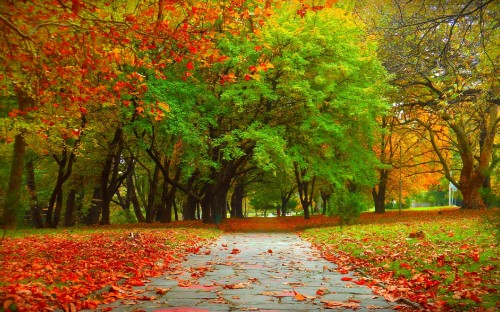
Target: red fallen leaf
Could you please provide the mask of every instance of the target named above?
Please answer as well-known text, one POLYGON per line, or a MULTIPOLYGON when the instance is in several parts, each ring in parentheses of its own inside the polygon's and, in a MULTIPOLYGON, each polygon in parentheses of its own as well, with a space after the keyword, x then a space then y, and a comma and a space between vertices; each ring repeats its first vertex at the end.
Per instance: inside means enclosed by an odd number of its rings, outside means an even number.
POLYGON ((348 302, 332 301, 324 300, 320 302, 323 303, 324 303, 324 307, 327 309, 336 309, 339 307, 352 309, 356 309, 359 308, 359 304, 355 302, 348 302))
POLYGON ((475 251, 471 253, 470 256, 474 262, 478 262, 479 260, 479 252, 477 251, 475 251))
POLYGON ((268 251, 267 252, 271 254, 273 253, 272 249, 268 249, 268 251))
POLYGON ((354 279, 350 277, 342 277, 341 280, 344 281, 351 281, 354 279))
POLYGON ((385 299, 386 299, 391 302, 395 302, 399 300, 400 298, 395 296, 391 294, 384 294, 385 299))
POLYGON ((244 78, 247 82, 248 81, 251 79, 251 76, 247 74, 244 76, 244 78))
POLYGON ((400 263, 400 268, 407 269, 411 269, 411 266, 407 263, 400 263))
POLYGON ((143 295, 145 296, 136 297, 135 299, 144 301, 148 301, 155 300, 156 298, 156 296, 152 296, 150 297, 143 295))
POLYGON ((191 61, 186 64, 186 68, 189 70, 193 70, 194 68, 194 66, 192 62, 191 61))
POLYGON ((238 283, 234 284, 227 284, 222 287, 225 289, 241 289, 246 288, 247 284, 245 283, 238 283))
POLYGON ((354 281, 355 284, 360 285, 365 285, 366 283, 366 281, 364 280, 357 280, 359 281, 354 281))
POLYGON ((317 290, 316 293, 318 296, 322 296, 330 292, 329 291, 327 288, 321 288, 317 290))
POLYGON ((231 254, 237 254, 241 252, 240 250, 235 248, 236 249, 232 249, 231 254))
POLYGON ((123 288, 113 285, 112 284, 109 291, 112 292, 122 293, 126 291, 123 288))
POLYGON ((349 272, 350 271, 343 269, 338 270, 339 273, 344 274, 348 274, 349 272))
POLYGON ((437 267, 443 267, 445 264, 445 255, 439 255, 437 259, 436 258, 437 263, 437 267))
POLYGON ((181 287, 188 287, 192 285, 192 282, 189 280, 179 280, 178 282, 178 286, 181 287))
POLYGON ((145 284, 141 280, 135 279, 129 279, 128 281, 127 279, 127 284, 134 286, 144 286, 145 284))
POLYGON ((228 247, 228 245, 226 244, 222 244, 222 247, 228 247))
POLYGON ((161 295, 163 295, 167 293, 170 289, 171 288, 155 288, 156 294, 161 295))
POLYGON ((477 303, 481 303, 482 300, 473 293, 470 293, 469 295, 469 299, 470 299, 477 303))
POLYGON ((7 311, 9 311, 9 307, 13 304, 14 304, 14 300, 6 300, 3 305, 3 308, 7 311))
POLYGON ((299 301, 303 301, 306 300, 306 297, 303 295, 299 293, 294 290, 293 289, 294 297, 295 299, 299 301))

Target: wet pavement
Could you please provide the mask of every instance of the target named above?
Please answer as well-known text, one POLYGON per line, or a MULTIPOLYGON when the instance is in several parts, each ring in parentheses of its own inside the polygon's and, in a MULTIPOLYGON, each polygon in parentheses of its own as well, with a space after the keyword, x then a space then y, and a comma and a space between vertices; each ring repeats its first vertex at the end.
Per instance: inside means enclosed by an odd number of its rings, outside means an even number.
POLYGON ((172 268, 163 276, 150 279, 146 286, 138 287, 145 291, 140 295, 148 300, 119 300, 111 304, 100 306, 100 309, 112 308, 112 311, 288 311, 354 310, 359 311, 392 311, 396 304, 374 294, 370 288, 355 283, 359 277, 350 272, 343 274, 336 270, 338 266, 321 258, 319 252, 313 249, 309 243, 302 240, 293 233, 240 233, 222 235, 218 240, 206 249, 196 250, 180 266, 172 268))

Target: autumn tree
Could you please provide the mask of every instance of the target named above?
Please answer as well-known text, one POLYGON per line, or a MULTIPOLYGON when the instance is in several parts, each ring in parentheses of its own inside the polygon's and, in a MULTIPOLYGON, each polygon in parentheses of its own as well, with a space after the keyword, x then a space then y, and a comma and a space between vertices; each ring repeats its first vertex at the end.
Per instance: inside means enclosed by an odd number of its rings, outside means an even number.
POLYGON ((396 1, 384 17, 391 31, 385 32, 384 43, 393 60, 387 64, 390 71, 396 74, 395 84, 405 91, 397 100, 427 134, 428 139, 441 163, 441 172, 462 192, 464 200, 461 208, 481 208, 485 206, 479 191, 487 179, 491 171, 490 167, 495 138, 498 128, 498 89, 497 80, 498 52, 495 48, 495 38, 497 30, 495 26, 495 13, 498 7, 493 1, 479 2, 475 1, 455 2, 437 1, 418 6, 411 2, 396 1), (459 155, 459 163, 452 163, 453 155, 459 155), (458 179, 451 172, 461 172, 458 179))

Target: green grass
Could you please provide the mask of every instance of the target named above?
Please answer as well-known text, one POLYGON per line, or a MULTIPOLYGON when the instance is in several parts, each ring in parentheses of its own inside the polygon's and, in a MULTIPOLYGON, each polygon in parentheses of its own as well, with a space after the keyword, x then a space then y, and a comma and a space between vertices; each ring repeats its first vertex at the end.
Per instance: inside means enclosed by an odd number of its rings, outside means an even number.
MULTIPOLYGON (((350 261, 362 263, 373 268, 383 268, 384 272, 394 272, 394 284, 398 278, 403 278, 411 283, 422 274, 431 281, 438 281, 437 290, 425 288, 422 292, 436 292, 437 296, 434 302, 443 301, 454 310, 459 311, 478 308, 491 308, 497 304, 500 289, 499 258, 497 231, 499 225, 498 210, 464 213, 452 209, 446 210, 441 214, 436 213, 435 208, 425 207, 429 214, 422 210, 413 213, 407 210, 400 215, 391 222, 384 221, 384 216, 364 216, 363 224, 348 226, 306 230, 302 235, 323 246, 327 252, 345 254, 351 257, 350 261), (423 231, 425 238, 410 238, 410 233, 423 231), (467 298, 477 298, 482 302, 478 302, 467 298)), ((368 272, 377 270, 365 267, 368 272)), ((397 216, 397 212, 392 213, 397 216)))

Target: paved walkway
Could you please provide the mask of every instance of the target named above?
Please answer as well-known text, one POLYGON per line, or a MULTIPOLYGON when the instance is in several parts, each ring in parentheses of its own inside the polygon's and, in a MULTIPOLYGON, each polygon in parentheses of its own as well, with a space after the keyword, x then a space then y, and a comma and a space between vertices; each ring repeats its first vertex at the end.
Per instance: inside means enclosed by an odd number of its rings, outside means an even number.
POLYGON ((197 254, 193 254, 179 267, 161 277, 149 279, 144 296, 155 296, 155 300, 134 302, 118 302, 103 307, 114 307, 114 311, 285 311, 319 311, 327 309, 366 311, 392 311, 395 304, 387 301, 382 297, 374 295, 371 289, 346 280, 358 280, 352 273, 342 274, 335 271, 336 265, 321 258, 319 254, 297 236, 291 233, 275 233, 269 234, 252 233, 248 234, 225 234, 207 250, 200 250, 197 254))

